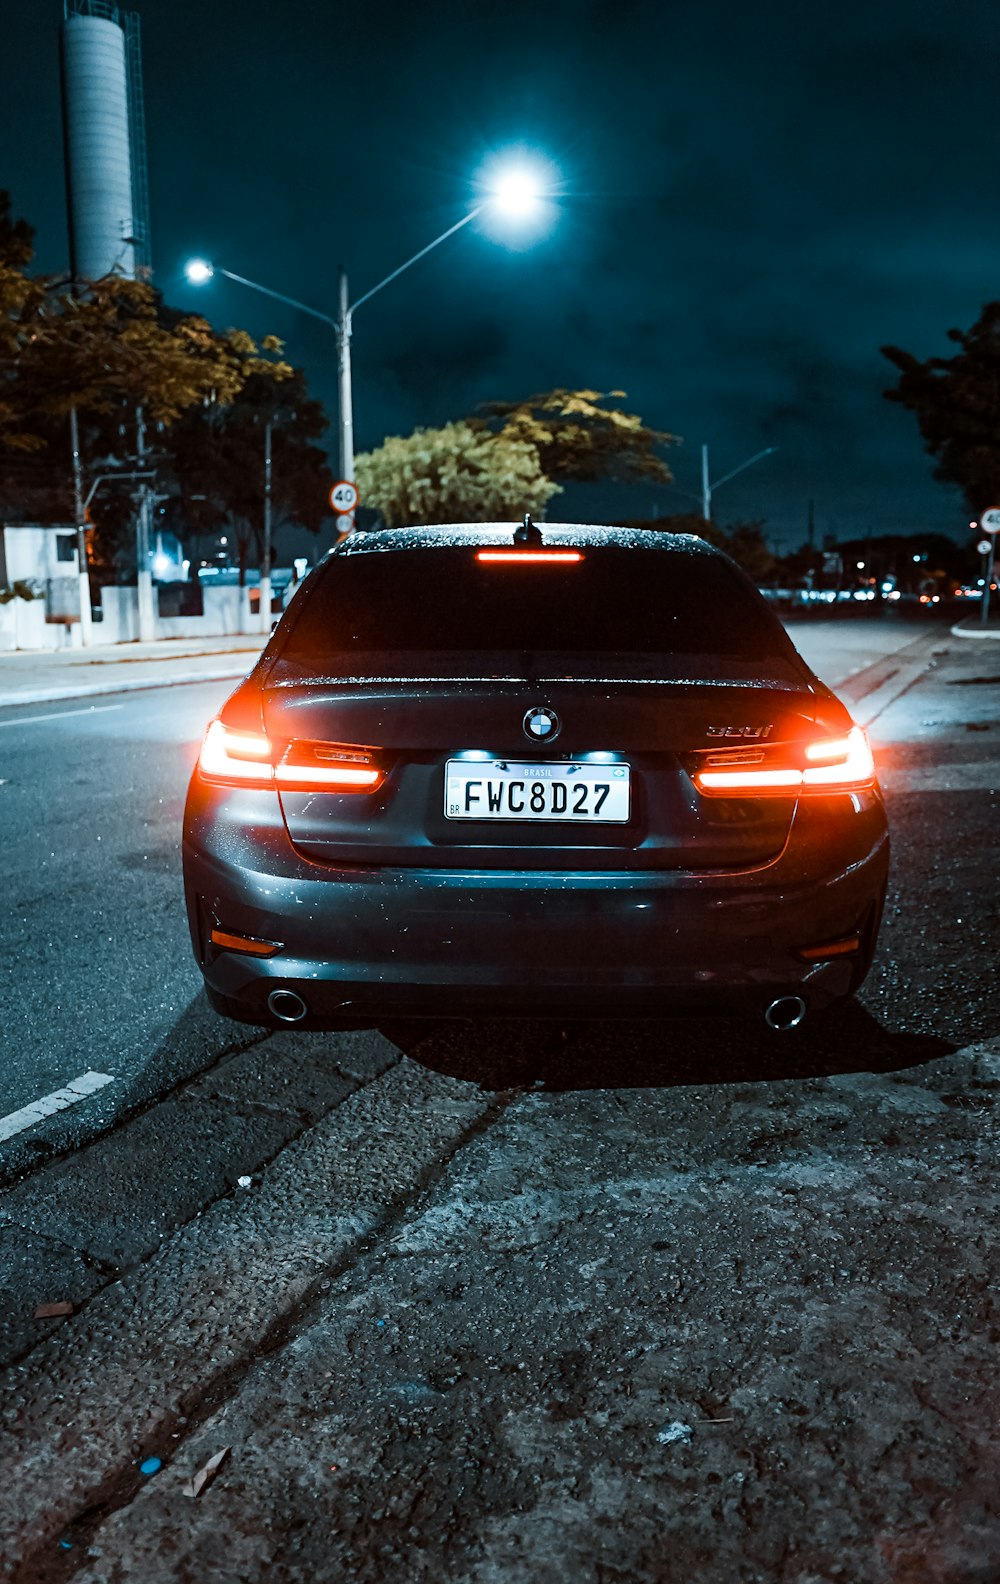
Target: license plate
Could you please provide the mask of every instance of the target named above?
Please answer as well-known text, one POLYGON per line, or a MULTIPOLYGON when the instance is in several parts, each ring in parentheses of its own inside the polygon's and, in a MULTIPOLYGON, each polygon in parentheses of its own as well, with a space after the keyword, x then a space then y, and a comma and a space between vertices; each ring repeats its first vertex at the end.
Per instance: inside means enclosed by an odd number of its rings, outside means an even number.
POLYGON ((446 765, 444 813, 450 819, 603 823, 627 823, 630 811, 630 771, 628 765, 581 762, 533 762, 449 760, 446 765))

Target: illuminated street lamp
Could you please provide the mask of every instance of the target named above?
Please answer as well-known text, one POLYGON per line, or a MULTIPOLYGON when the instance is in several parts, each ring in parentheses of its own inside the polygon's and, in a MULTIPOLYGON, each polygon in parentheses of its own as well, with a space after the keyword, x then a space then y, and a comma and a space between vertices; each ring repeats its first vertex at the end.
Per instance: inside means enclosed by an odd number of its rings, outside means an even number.
POLYGON ((340 430, 338 451, 340 479, 354 481, 354 454, 351 346, 353 312, 421 259, 485 212, 494 211, 505 220, 522 222, 537 219, 544 210, 545 200, 554 190, 554 172, 539 162, 524 160, 514 165, 497 161, 484 173, 482 202, 351 303, 346 272, 342 267, 338 273, 338 309, 336 317, 201 258, 192 259, 184 270, 191 284, 202 285, 218 274, 331 325, 337 337, 338 353, 340 430))

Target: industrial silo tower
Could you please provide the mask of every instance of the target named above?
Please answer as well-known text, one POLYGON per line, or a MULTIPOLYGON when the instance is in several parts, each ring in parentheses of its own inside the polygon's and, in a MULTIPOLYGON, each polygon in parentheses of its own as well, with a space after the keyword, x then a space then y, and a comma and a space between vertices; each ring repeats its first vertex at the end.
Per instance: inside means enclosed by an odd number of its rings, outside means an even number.
POLYGON ((71 269, 75 279, 95 280, 110 273, 146 278, 150 268, 147 175, 139 18, 136 13, 123 11, 108 0, 64 0, 64 19, 61 31, 61 61, 71 269))

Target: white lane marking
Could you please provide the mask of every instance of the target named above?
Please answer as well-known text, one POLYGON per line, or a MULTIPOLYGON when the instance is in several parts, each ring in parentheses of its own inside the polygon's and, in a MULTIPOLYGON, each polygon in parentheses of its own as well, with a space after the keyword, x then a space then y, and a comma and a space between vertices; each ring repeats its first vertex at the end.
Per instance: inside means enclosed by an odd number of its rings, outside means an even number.
POLYGON ((0 1119, 0 1144, 38 1122, 88 1097, 114 1080, 114 1076, 94 1071, 88 1071, 64 1087, 45 1096, 25 1107, 0 1119))
POLYGON ((36 723, 75 716, 86 715, 123 709, 125 705, 117 704, 108 706, 92 706, 87 708, 55 712, 50 714, 0 721, 0 727, 5 727, 36 723))

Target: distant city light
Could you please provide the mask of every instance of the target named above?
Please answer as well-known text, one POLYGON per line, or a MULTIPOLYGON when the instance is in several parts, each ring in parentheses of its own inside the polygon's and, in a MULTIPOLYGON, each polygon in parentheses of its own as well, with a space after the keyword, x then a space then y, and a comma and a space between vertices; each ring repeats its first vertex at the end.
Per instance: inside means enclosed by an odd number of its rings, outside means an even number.
POLYGON ((214 276, 214 270, 212 264, 204 259, 192 259, 185 265, 185 274, 190 282, 197 285, 204 284, 214 276))

